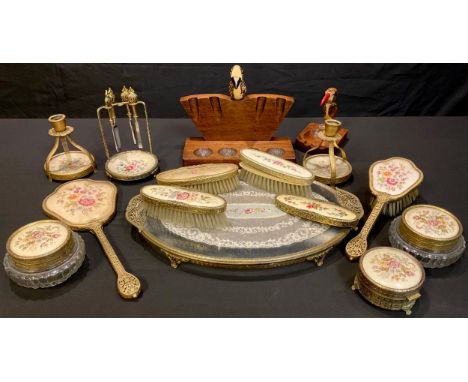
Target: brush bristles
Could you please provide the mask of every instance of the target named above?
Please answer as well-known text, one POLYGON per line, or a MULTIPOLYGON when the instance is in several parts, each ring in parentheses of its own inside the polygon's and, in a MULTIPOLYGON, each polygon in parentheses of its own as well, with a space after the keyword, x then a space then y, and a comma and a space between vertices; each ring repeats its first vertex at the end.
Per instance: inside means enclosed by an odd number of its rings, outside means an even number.
POLYGON ((284 194, 300 196, 307 197, 311 197, 313 196, 311 188, 308 184, 304 186, 291 184, 281 180, 275 180, 258 175, 250 172, 244 169, 241 169, 240 178, 244 181, 253 186, 266 191, 276 194, 284 194))
MULTIPOLYGON (((400 214, 404 209, 410 205, 415 201, 419 194, 418 189, 414 189, 402 198, 395 201, 391 201, 385 204, 383 208, 381 213, 387 216, 393 217, 400 214)), ((370 203, 372 208, 375 206, 376 199, 373 195, 370 203)))
POLYGON ((186 211, 156 204, 145 201, 146 215, 154 219, 158 219, 165 222, 171 223, 177 226, 184 227, 190 227, 207 228, 211 229, 226 226, 228 222, 225 213, 194 213, 188 210, 186 211))
POLYGON ((236 190, 239 186, 239 177, 236 175, 227 179, 210 182, 200 184, 188 185, 184 186, 184 187, 192 189, 203 192, 217 195, 219 194, 228 193, 236 190))

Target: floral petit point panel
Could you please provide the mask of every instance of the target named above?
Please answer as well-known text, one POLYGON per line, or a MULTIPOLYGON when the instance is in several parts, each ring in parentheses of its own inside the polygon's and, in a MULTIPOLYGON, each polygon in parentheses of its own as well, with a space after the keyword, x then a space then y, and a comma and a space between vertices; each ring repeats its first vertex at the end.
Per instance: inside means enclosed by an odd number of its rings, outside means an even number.
POLYGON ((141 194, 166 202, 174 202, 186 204, 187 206, 198 207, 208 207, 210 208, 221 207, 225 204, 225 200, 220 197, 211 194, 175 187, 154 185, 156 186, 146 186, 141 189, 141 194))
POLYGON ((355 213, 340 206, 334 204, 302 197, 291 195, 279 195, 277 198, 280 203, 287 205, 300 210, 316 213, 329 218, 336 219, 344 221, 354 221, 358 218, 355 213))
POLYGON ((398 158, 377 162, 374 166, 372 171, 373 183, 372 183, 375 190, 379 192, 383 192, 392 195, 398 195, 404 193, 416 183, 420 178, 420 174, 410 161, 406 160, 403 158, 398 158))
POLYGON ((422 278, 423 274, 417 260, 410 255, 389 247, 379 247, 369 251, 364 256, 362 265, 365 272, 370 279, 383 286, 394 289, 410 289, 418 285, 422 278))
POLYGON ((261 151, 253 149, 243 149, 241 152, 244 157, 251 161, 267 168, 274 171, 282 173, 288 175, 298 177, 305 179, 309 179, 313 176, 308 170, 303 167, 286 160, 277 157, 261 151))
POLYGON ((226 214, 229 219, 269 219, 281 217, 285 215, 284 212, 275 207, 275 205, 270 203, 251 203, 232 203, 228 204, 226 214))
POLYGON ((66 226, 57 222, 45 221, 39 221, 20 230, 12 237, 10 244, 10 250, 16 255, 22 257, 35 257, 52 252, 62 247, 69 237, 69 232, 66 226))
POLYGON ((46 202, 46 207, 54 213, 59 215, 72 224, 80 225, 89 223, 89 221, 106 219, 113 212, 115 207, 116 194, 115 187, 109 182, 105 181, 77 180, 65 184, 57 188, 55 192, 49 196, 46 202))
POLYGON ((138 176, 150 172, 155 168, 157 164, 154 156, 146 152, 138 150, 133 151, 123 152, 113 156, 109 161, 107 165, 108 171, 112 174, 116 174, 122 176, 138 176))
POLYGON ((81 152, 68 152, 70 153, 65 153, 54 156, 51 160, 49 166, 50 171, 57 174, 71 174, 79 172, 84 170, 91 165, 91 161, 89 157, 85 154, 81 152))
POLYGON ((414 206, 406 211, 404 215, 406 225, 416 232, 422 235, 436 239, 445 239, 449 240, 457 237, 460 231, 459 225, 452 215, 440 209, 430 206, 414 206))

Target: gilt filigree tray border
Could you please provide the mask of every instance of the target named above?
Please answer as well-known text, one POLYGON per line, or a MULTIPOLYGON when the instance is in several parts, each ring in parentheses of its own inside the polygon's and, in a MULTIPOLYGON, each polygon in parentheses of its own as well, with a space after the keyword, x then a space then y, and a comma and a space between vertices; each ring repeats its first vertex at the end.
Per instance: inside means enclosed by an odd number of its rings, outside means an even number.
MULTIPOLYGON (((137 195, 130 200, 126 210, 126 218, 129 223, 136 227, 144 239, 157 248, 168 258, 173 268, 177 268, 182 263, 191 263, 199 265, 222 268, 243 269, 275 268, 306 261, 314 262, 317 266, 321 266, 327 253, 335 246, 339 244, 347 235, 352 228, 343 228, 338 235, 328 242, 320 246, 316 246, 306 250, 281 256, 256 258, 224 258, 213 256, 207 256, 179 249, 168 245, 164 243, 155 236, 145 230, 146 217, 141 197, 137 195)), ((314 185, 325 190, 329 193, 334 193, 338 204, 353 211, 362 219, 364 212, 362 205, 357 197, 351 193, 337 188, 335 189, 325 185, 315 182, 314 185)))

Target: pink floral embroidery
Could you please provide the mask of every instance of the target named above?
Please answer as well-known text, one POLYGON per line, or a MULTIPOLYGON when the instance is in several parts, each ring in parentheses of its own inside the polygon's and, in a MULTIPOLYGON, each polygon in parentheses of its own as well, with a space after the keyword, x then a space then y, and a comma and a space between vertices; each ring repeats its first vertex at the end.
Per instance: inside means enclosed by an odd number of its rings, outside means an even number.
POLYGON ((119 160, 116 165, 116 170, 121 173, 128 174, 135 173, 139 173, 144 171, 148 164, 146 161, 133 159, 128 161, 123 160, 119 160))
POLYGON ((376 178, 377 184, 381 186, 385 190, 392 192, 405 189, 409 176, 411 170, 403 163, 394 161, 387 163, 383 163, 378 166, 376 173, 376 178))
POLYGON ((304 207, 310 210, 314 210, 326 213, 331 216, 336 217, 342 217, 347 216, 347 213, 341 208, 336 207, 336 206, 317 203, 293 196, 284 196, 284 201, 290 205, 300 208, 304 207))
POLYGON ((396 255, 394 254, 383 253, 379 254, 375 254, 370 261, 373 271, 383 278, 398 282, 403 282, 415 276, 416 272, 416 265, 409 259, 405 257, 396 255))
POLYGON ((168 188, 161 188, 155 187, 149 189, 151 193, 155 195, 160 197, 164 197, 170 200, 178 200, 190 202, 191 201, 202 204, 206 204, 208 205, 213 203, 214 198, 212 195, 203 193, 184 191, 180 191, 176 189, 168 188))
POLYGON ((445 214, 438 211, 434 211, 425 209, 412 216, 414 226, 424 233, 429 235, 433 235, 437 236, 451 233, 455 233, 458 229, 457 224, 450 217, 445 214))
POLYGON ((82 157, 72 158, 71 160, 66 156, 62 156, 57 164, 56 168, 52 171, 60 171, 64 172, 75 171, 84 167, 89 163, 89 161, 82 157))
POLYGON ((288 170, 295 173, 301 173, 301 170, 304 170, 304 168, 296 164, 290 162, 286 160, 281 160, 276 158, 272 158, 269 156, 267 156, 263 153, 258 153, 254 152, 256 153, 252 153, 253 156, 261 161, 280 167, 280 168, 288 170))
POLYGON ((94 204, 95 204, 95 200, 91 198, 82 198, 77 202, 80 204, 84 206, 90 206, 94 204))
POLYGON ((57 225, 49 224, 44 226, 28 230, 18 236, 14 244, 22 250, 32 250, 43 249, 49 247, 55 239, 61 237, 60 229, 57 225))
POLYGON ((189 198, 190 194, 191 193, 185 192, 181 192, 176 195, 176 199, 181 200, 185 200, 189 198))
POLYGON ((60 191, 57 196, 57 203, 63 206, 66 212, 72 215, 78 212, 85 214, 94 208, 98 208, 103 205, 106 194, 100 185, 91 185, 91 184, 84 187, 79 187, 65 188, 60 191))

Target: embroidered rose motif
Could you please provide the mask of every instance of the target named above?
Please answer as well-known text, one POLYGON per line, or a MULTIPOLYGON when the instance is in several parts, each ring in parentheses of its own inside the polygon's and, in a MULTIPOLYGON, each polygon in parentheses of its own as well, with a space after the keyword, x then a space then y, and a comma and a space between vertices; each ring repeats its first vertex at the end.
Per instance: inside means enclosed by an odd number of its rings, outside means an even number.
POLYGON ((44 233, 40 231, 35 231, 32 233, 32 237, 34 240, 38 240, 41 239, 44 235, 44 233))
POLYGON ((185 200, 189 198, 190 194, 191 193, 185 192, 181 192, 177 194, 176 197, 177 200, 185 200))
POLYGON ((393 185, 392 186, 397 184, 398 182, 398 180, 394 178, 389 177, 389 178, 386 179, 386 181, 389 185, 393 185))
POLYGON ((91 206, 95 204, 95 199, 84 197, 86 198, 82 198, 77 202, 81 205, 87 207, 87 206, 91 206))
POLYGON ((42 248, 47 248, 53 241, 61 236, 60 232, 58 227, 54 225, 48 225, 32 230, 27 231, 23 234, 19 236, 15 242, 16 246, 23 250, 36 250, 42 248))
POLYGON ((121 173, 127 174, 131 173, 135 173, 144 171, 147 165, 147 164, 144 160, 133 159, 128 161, 120 160, 118 161, 116 165, 116 170, 121 173))
POLYGON ((244 210, 245 214, 250 214, 254 212, 255 211, 251 208, 248 208, 244 210))
POLYGON ((373 271, 380 275, 382 278, 391 280, 399 282, 404 281, 416 275, 415 271, 416 267, 409 259, 403 257, 397 256, 393 256, 386 253, 376 255, 371 261, 373 271))

